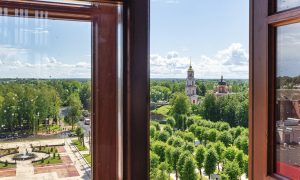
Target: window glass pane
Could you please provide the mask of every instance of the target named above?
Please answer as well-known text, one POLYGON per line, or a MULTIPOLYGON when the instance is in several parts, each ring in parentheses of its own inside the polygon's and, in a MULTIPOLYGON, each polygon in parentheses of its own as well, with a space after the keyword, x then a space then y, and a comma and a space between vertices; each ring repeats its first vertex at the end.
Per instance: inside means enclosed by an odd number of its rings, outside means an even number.
POLYGON ((292 179, 300 179, 300 127, 299 123, 300 119, 300 74, 299 70, 300 66, 300 56, 299 52, 300 46, 300 24, 298 23, 277 28, 277 60, 276 79, 277 77, 276 86, 276 134, 276 172, 292 179))
POLYGON ((300 0, 277 0, 277 11, 280 11, 285 10, 299 6, 300 6, 300 0))
POLYGON ((212 0, 207 1, 191 0, 187 1, 179 0, 152 0, 151 5, 151 14, 150 83, 150 165, 150 180, 165 179, 184 179, 188 180, 197 179, 228 179, 232 180, 241 179, 247 179, 248 167, 248 79, 249 75, 248 70, 249 5, 249 1, 245 0, 226 1, 212 0), (210 11, 216 7, 218 11, 210 11))
POLYGON ((91 22, 51 19, 50 12, 32 9, 8 9, 0 6, 0 110, 0 179, 10 177, 14 179, 90 179, 91 153, 90 155, 91 116, 91 22))

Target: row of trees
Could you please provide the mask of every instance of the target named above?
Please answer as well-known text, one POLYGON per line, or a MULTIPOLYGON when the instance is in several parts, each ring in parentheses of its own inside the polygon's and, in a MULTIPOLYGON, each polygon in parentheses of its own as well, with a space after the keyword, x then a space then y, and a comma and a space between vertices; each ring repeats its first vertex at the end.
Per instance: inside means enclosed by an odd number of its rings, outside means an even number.
POLYGON ((170 101, 172 107, 169 113, 170 116, 174 118, 175 122, 175 128, 185 130, 188 122, 190 125, 194 120, 192 115, 200 115, 204 118, 214 122, 219 121, 223 121, 228 123, 232 127, 241 126, 248 127, 248 97, 247 93, 243 93, 231 94, 220 97, 217 97, 213 94, 207 94, 199 105, 191 105, 186 95, 182 93, 176 93, 170 101))
POLYGON ((204 120, 198 118, 195 122, 187 126, 186 130, 180 130, 174 131, 173 128, 174 123, 170 119, 167 125, 161 125, 156 122, 151 122, 150 130, 151 142, 150 163, 151 179, 169 179, 171 173, 175 173, 175 178, 179 178, 183 180, 190 180, 202 178, 202 171, 208 176, 216 172, 221 175, 222 179, 228 179, 232 180, 240 178, 242 174, 247 174, 248 170, 248 158, 247 154, 248 144, 248 129, 240 127, 230 128, 229 123, 219 122, 212 122, 204 120))
POLYGON ((245 93, 241 93, 231 94, 219 97, 217 97, 213 94, 207 94, 203 100, 203 101, 198 107, 194 108, 197 113, 198 113, 206 119, 213 121, 224 121, 229 123, 232 127, 238 126, 248 127, 248 94, 247 92, 245 93))
POLYGON ((61 106, 69 106, 70 108, 67 120, 73 125, 78 121, 81 114, 82 103, 87 110, 90 106, 90 93, 90 89, 85 87, 91 83, 87 82, 83 82, 68 80, 43 80, 39 81, 35 80, 17 80, 15 81, 2 81, 0 84, 0 127, 3 132, 8 132, 25 131, 30 134, 39 132, 40 128, 51 119, 56 124, 60 119, 59 115, 61 106))
POLYGON ((293 77, 285 76, 279 76, 281 77, 277 77, 276 82, 277 80, 276 87, 277 85, 277 89, 290 89, 297 88, 294 86, 299 86, 300 84, 300 76, 293 77))
MULTIPOLYGON (((150 90, 150 94, 151 102, 165 101, 169 101, 172 97, 172 94, 177 93, 184 93, 185 91, 186 81, 184 80, 151 80, 150 85, 151 86, 150 90)), ((200 96, 204 96, 208 93, 212 93, 217 85, 217 80, 196 80, 197 91, 197 95, 200 96)), ((230 87, 231 91, 237 93, 246 92, 248 89, 248 82, 244 80, 229 80, 230 87)))

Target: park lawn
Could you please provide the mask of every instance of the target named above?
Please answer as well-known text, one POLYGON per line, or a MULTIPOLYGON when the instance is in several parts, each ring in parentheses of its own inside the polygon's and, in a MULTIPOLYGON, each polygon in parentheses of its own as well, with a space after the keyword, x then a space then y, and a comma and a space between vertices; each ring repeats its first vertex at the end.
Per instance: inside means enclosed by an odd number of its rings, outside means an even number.
POLYGON ((52 157, 49 158, 44 160, 43 164, 42 161, 36 162, 35 162, 32 164, 36 166, 39 165, 43 165, 54 164, 58 164, 63 162, 61 158, 57 157, 54 158, 52 157))
POLYGON ((91 164, 91 154, 84 154, 83 156, 89 164, 90 166, 91 164))
POLYGON ((0 163, 0 169, 5 168, 15 168, 16 166, 16 164, 7 164, 7 165, 6 167, 4 163, 0 163))
POLYGON ((82 144, 77 140, 72 140, 72 144, 76 146, 79 151, 84 151, 88 150, 86 147, 82 146, 82 144))
POLYGON ((0 155, 5 155, 15 152, 17 152, 17 149, 13 148, 11 149, 1 149, 0 151, 0 155))
POLYGON ((167 105, 163 106, 154 110, 152 110, 152 112, 166 116, 168 116, 168 114, 171 108, 171 105, 167 105))
POLYGON ((4 155, 8 154, 8 150, 0 150, 0 155, 4 155))
POLYGON ((41 146, 41 150, 39 147, 34 147, 34 151, 46 153, 51 152, 49 153, 58 152, 57 148, 52 146, 52 147, 41 146))

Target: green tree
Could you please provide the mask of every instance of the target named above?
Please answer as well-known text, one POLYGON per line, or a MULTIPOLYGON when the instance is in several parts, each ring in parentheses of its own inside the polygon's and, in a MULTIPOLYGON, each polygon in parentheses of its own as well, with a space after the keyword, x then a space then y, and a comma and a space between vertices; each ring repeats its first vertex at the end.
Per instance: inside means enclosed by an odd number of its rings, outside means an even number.
POLYGON ((205 98, 204 99, 202 104, 201 105, 201 115, 206 119, 212 120, 213 121, 217 121, 219 117, 218 114, 218 107, 216 101, 216 96, 213 94, 206 94, 205 98))
POLYGON ((227 174, 230 180, 235 180, 239 179, 240 171, 239 164, 235 161, 227 161, 224 166, 224 173, 227 174))
POLYGON ((175 137, 172 144, 173 147, 181 147, 185 144, 184 140, 180 137, 175 137))
POLYGON ((184 173, 183 170, 186 158, 189 158, 187 157, 192 155, 191 154, 189 151, 184 151, 184 153, 183 151, 179 157, 177 164, 177 168, 179 175, 180 179, 181 179, 184 173))
POLYGON ((160 142, 161 141, 166 142, 168 139, 170 135, 167 131, 161 131, 163 132, 159 132, 159 134, 157 138, 160 142))
POLYGON ((215 149, 218 156, 217 157, 217 163, 218 169, 218 173, 220 173, 220 164, 223 160, 223 154, 226 148, 225 146, 222 142, 218 141, 217 142, 213 144, 213 148, 215 149))
POLYGON ((78 141, 84 146, 85 146, 84 141, 84 132, 82 128, 81 127, 77 127, 75 131, 76 134, 78 138, 78 141))
POLYGON ((166 174, 167 173, 168 174, 168 178, 166 179, 170 179, 170 175, 172 171, 172 167, 170 166, 171 165, 166 162, 162 162, 161 164, 160 162, 159 168, 158 166, 159 170, 160 170, 166 173, 163 173, 166 174))
POLYGON ((204 127, 198 126, 195 131, 195 134, 199 141, 204 141, 205 140, 205 136, 206 128, 204 127))
POLYGON ((188 142, 194 143, 195 137, 193 133, 191 132, 184 132, 183 135, 183 139, 188 142))
POLYGON ((197 95, 204 96, 205 96, 207 91, 206 89, 206 85, 205 87, 204 83, 201 83, 199 87, 199 94, 197 95))
POLYGON ((160 162, 159 157, 159 156, 152 151, 150 151, 150 171, 152 171, 156 168, 157 168, 160 162))
POLYGON ((228 160, 229 161, 233 161, 235 158, 239 150, 234 146, 231 146, 227 148, 224 152, 224 158, 228 160))
POLYGON ((204 161, 206 156, 206 150, 204 146, 202 145, 198 145, 197 149, 196 147, 195 159, 197 163, 197 167, 199 171, 200 175, 200 179, 202 179, 202 173, 201 169, 202 169, 204 165, 204 161))
POLYGON ((244 155, 244 167, 243 171, 246 175, 247 179, 248 177, 248 156, 246 155, 244 155))
POLYGON ((182 180, 195 180, 197 179, 197 175, 195 171, 196 165, 196 164, 192 156, 189 156, 185 159, 184 164, 182 170, 182 175, 180 176, 182 180))
POLYGON ((236 118, 238 122, 238 125, 245 127, 248 127, 248 112, 249 106, 248 99, 245 99, 244 101, 238 104, 236 111, 236 118))
POLYGON ((89 111, 91 111, 91 82, 90 81, 83 84, 79 94, 81 102, 83 106, 83 108, 89 111))
POLYGON ((173 167, 172 168, 175 172, 175 176, 176 180, 177 180, 178 176, 178 171, 177 166, 180 155, 182 152, 183 151, 179 148, 177 148, 171 147, 170 150, 170 155, 168 156, 168 160, 169 164, 173 167))
POLYGON ((155 138, 156 130, 156 128, 155 127, 151 125, 150 128, 150 136, 151 138, 155 138))
POLYGON ((150 91, 150 97, 152 102, 165 101, 169 101, 169 99, 171 95, 171 90, 169 88, 162 86, 151 86, 150 91))
POLYGON ((173 129, 176 123, 175 119, 172 117, 167 117, 166 121, 167 119, 167 124, 169 124, 173 129))
POLYGON ((217 138, 217 136, 219 132, 218 131, 214 129, 210 129, 208 132, 207 136, 207 140, 211 142, 215 142, 217 138))
POLYGON ((237 148, 241 150, 246 154, 248 154, 248 137, 244 136, 240 136, 236 138, 234 142, 234 144, 237 148))
POLYGON ((231 134, 227 131, 222 131, 224 132, 221 132, 217 139, 218 140, 224 143, 224 144, 227 148, 230 144, 232 144, 233 139, 231 134))
POLYGON ((186 117, 186 116, 190 110, 190 103, 186 95, 182 93, 176 93, 171 101, 172 109, 171 107, 171 112, 176 122, 176 124, 177 128, 181 129, 185 129, 185 122, 187 118, 186 117))
POLYGON ((71 119, 72 131, 74 128, 74 124, 78 122, 81 114, 82 105, 78 94, 74 93, 70 95, 69 100, 70 110, 68 115, 71 119))
POLYGON ((221 176, 221 180, 230 180, 228 175, 222 173, 221 176))
POLYGON ((185 145, 183 147, 184 150, 188 151, 193 154, 194 152, 195 147, 193 143, 190 143, 189 142, 185 143, 185 145))
POLYGON ((159 141, 155 141, 154 143, 153 141, 151 148, 153 152, 157 154, 160 158, 160 162, 164 162, 165 160, 165 152, 168 145, 166 143, 159 141))
POLYGON ((210 176, 212 174, 215 172, 217 163, 217 155, 216 151, 212 148, 211 148, 207 151, 204 163, 204 170, 206 174, 210 176))
POLYGON ((9 92, 4 96, 3 107, 3 117, 6 121, 5 125, 11 133, 12 131, 13 133, 15 126, 16 128, 17 122, 17 106, 18 96, 15 94, 11 92, 9 92))
POLYGON ((244 159, 245 161, 244 157, 244 153, 243 152, 239 150, 236 155, 235 159, 239 166, 240 172, 239 177, 243 174, 244 170, 244 164, 245 166, 244 159))
POLYGON ((188 128, 192 125, 196 123, 195 122, 194 119, 190 118, 187 118, 186 124, 186 128, 188 128))
POLYGON ((165 125, 165 128, 164 126, 163 131, 170 133, 168 134, 171 135, 173 134, 173 128, 169 125, 165 125))

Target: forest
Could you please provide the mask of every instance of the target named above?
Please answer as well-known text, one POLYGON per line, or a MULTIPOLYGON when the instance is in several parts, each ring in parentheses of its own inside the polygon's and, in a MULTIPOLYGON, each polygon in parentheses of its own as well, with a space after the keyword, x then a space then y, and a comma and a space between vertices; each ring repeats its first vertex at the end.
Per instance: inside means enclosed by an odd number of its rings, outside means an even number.
POLYGON ((247 177, 248 169, 248 84, 247 80, 231 80, 227 81, 231 92, 227 95, 218 97, 214 94, 217 84, 217 80, 196 80, 197 91, 200 101, 199 105, 192 105, 187 97, 184 93, 185 85, 185 80, 151 80, 151 111, 150 134, 150 175, 151 179, 159 180, 178 179, 184 180, 203 179, 207 179, 214 174, 224 179, 234 180, 247 177))
MULTIPOLYGON (((177 79, 169 79, 163 80, 151 79, 150 84, 151 118, 150 127, 150 177, 155 180, 182 179, 180 180, 206 179, 213 174, 218 174, 224 180, 228 179, 232 180, 247 176, 248 152, 248 84, 247 80, 227 80, 231 94, 218 97, 214 94, 218 80, 196 80, 197 92, 200 101, 199 105, 192 105, 185 93, 185 80, 177 79)), ((1 79, 0 84, 0 121, 1 137, 16 133, 23 136, 48 133, 52 130, 61 128, 61 124, 66 124, 74 128, 82 115, 91 111, 91 80, 77 79, 47 79, 43 80, 29 79, 1 79), (61 113, 64 108, 69 109, 63 117, 61 113)))
POLYGON ((91 85, 89 80, 46 80, 24 79, 2 79, 0 82, 0 121, 1 135, 5 137, 13 132, 23 136, 35 134, 53 129, 61 128, 60 125, 62 122, 71 125, 73 127, 78 122, 83 110, 90 111, 91 105, 91 85), (60 112, 62 107, 68 107, 68 113, 63 117, 60 116, 60 112))
POLYGON ((285 76, 280 76, 276 78, 276 83, 277 89, 292 89, 294 88, 299 89, 300 87, 300 76, 293 77, 285 76))

